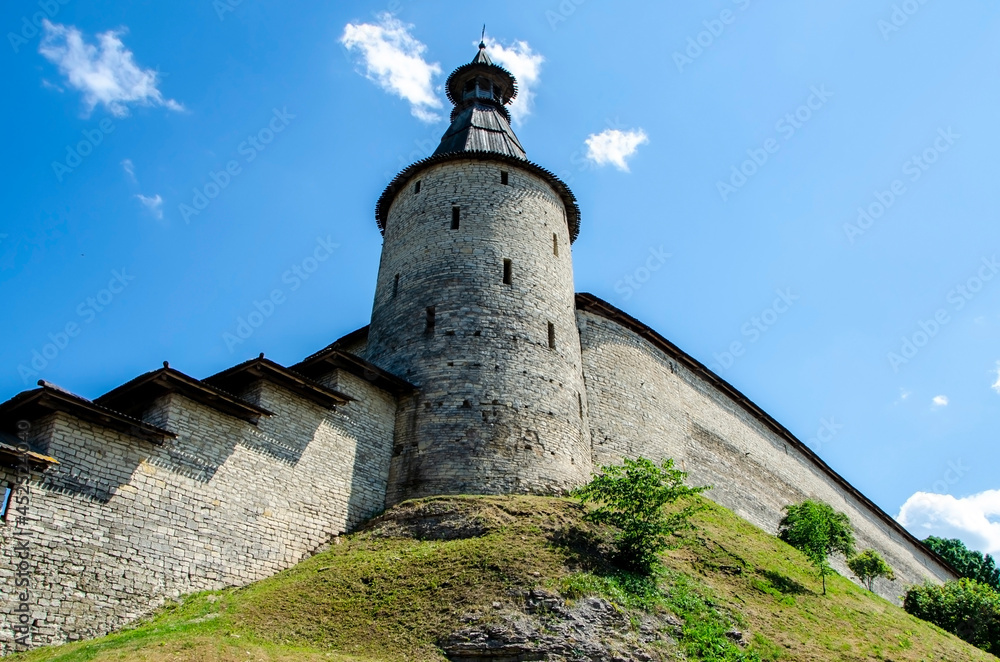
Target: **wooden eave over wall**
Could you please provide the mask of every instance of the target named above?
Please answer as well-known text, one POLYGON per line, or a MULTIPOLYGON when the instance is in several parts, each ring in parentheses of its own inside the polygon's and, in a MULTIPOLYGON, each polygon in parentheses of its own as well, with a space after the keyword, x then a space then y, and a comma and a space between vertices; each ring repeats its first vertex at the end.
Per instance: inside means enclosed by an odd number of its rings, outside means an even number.
POLYGON ((56 459, 33 451, 19 451, 16 446, 0 442, 0 465, 9 468, 16 468, 22 465, 26 458, 30 468, 43 470, 52 465, 60 464, 56 459))
POLYGON ((290 368, 291 370, 314 379, 334 369, 342 369, 371 383, 385 391, 397 396, 409 393, 417 390, 414 385, 352 354, 329 346, 290 368))
POLYGON ((84 421, 157 444, 162 444, 165 439, 177 436, 173 433, 81 397, 42 381, 40 388, 25 392, 0 405, 0 428, 13 432, 19 420, 36 420, 53 412, 64 412, 84 421))
POLYGON ((352 398, 335 390, 325 387, 274 362, 264 358, 257 358, 234 367, 202 380, 205 383, 231 393, 241 391, 254 382, 265 379, 323 407, 329 408, 348 403, 352 398))
POLYGON ((273 416, 271 412, 191 377, 169 367, 165 367, 141 376, 99 397, 94 401, 98 404, 131 414, 138 414, 145 410, 154 400, 170 393, 177 393, 222 413, 256 424, 261 416, 273 416))

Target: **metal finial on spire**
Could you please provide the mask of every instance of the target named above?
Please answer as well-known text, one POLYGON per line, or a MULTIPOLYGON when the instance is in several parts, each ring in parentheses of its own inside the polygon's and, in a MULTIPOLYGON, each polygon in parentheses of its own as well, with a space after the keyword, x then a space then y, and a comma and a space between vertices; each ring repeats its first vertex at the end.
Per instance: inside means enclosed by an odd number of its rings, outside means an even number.
POLYGON ((485 31, 486 27, 485 23, 484 23, 482 31, 481 40, 479 47, 480 49, 484 49, 485 47, 485 31))

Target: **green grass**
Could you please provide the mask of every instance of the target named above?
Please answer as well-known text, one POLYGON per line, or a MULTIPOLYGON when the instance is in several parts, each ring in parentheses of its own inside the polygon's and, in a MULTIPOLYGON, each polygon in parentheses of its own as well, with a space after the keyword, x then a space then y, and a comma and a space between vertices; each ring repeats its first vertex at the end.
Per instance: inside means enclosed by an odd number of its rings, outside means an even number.
POLYGON ((664 555, 664 568, 653 580, 615 570, 605 562, 611 533, 582 521, 583 508, 569 500, 539 497, 460 497, 423 500, 400 505, 368 529, 278 575, 248 587, 188 596, 124 631, 99 639, 15 655, 17 661, 104 662, 219 660, 225 662, 260 660, 444 660, 435 642, 464 626, 463 617, 474 612, 490 618, 494 601, 515 609, 523 592, 533 588, 555 590, 571 601, 593 596, 604 597, 637 622, 643 611, 677 618, 676 645, 691 660, 729 662, 824 661, 963 662, 996 659, 919 620, 839 576, 828 577, 828 596, 820 595, 819 579, 799 552, 708 501, 694 521, 698 528, 677 538, 677 545, 664 555), (452 539, 438 539, 413 524, 424 517, 456 531, 452 539), (749 644, 740 647, 725 634, 736 628, 749 644))

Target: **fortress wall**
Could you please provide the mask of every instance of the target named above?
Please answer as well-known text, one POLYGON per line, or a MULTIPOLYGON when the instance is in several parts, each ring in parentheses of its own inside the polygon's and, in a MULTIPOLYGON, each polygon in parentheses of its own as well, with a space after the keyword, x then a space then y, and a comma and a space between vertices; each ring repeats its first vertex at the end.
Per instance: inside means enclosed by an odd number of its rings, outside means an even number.
POLYGON ((396 398, 362 378, 343 370, 335 370, 315 381, 355 399, 352 402, 339 408, 342 421, 343 435, 349 435, 354 441, 354 458, 349 484, 350 488, 347 517, 344 530, 350 531, 358 524, 381 512, 386 507, 386 495, 393 444, 397 406, 396 398))
MULTIPOLYGON (((876 548, 896 571, 897 581, 876 584, 882 596, 897 602, 907 584, 954 579, 951 571, 895 527, 888 520, 823 469, 820 462, 802 448, 777 434, 731 397, 631 329, 591 312, 578 310, 595 466, 618 462, 622 457, 675 458, 677 466, 689 472, 689 484, 713 486, 705 495, 773 535, 787 505, 815 497, 848 514, 856 534, 858 549, 876 548)), ((852 577, 842 562, 833 563, 843 575, 852 577)))
MULTIPOLYGON (((341 384, 356 399, 332 412, 268 382, 255 382, 243 396, 276 414, 254 426, 173 393, 156 400, 144 418, 179 435, 158 447, 58 412, 32 424, 39 445, 61 462, 31 483, 32 618, 37 621, 35 644, 55 643, 103 634, 186 592, 250 583, 292 566, 358 521, 383 509, 395 406, 392 399, 368 384, 341 384)), ((6 558, 0 569, 0 598, 5 615, 15 606, 13 518, 0 527, 0 545, 6 558)), ((12 651, 13 634, 8 616, 0 630, 0 652, 12 651)))
MULTIPOLYGON (((130 475, 152 451, 152 445, 103 428, 98 428, 59 412, 33 422, 32 441, 49 454, 58 454, 62 463, 42 474, 34 473, 27 493, 27 522, 18 522, 11 511, 0 531, 4 560, 0 570, 0 606, 5 616, 0 633, 0 650, 5 653, 13 651, 12 612, 18 604, 17 594, 26 588, 15 586, 15 567, 24 561, 30 574, 29 597, 35 644, 54 643, 96 635, 141 613, 134 597, 151 595, 164 587, 155 576, 155 568, 163 569, 162 559, 151 559, 153 568, 137 566, 133 561, 158 542, 149 532, 136 527, 134 511, 138 509, 138 490, 130 484, 130 475), (25 551, 15 544, 13 533, 27 530, 25 551), (121 596, 126 589, 135 592, 130 596, 121 596)), ((15 488, 14 497, 25 493, 19 488, 15 488)))

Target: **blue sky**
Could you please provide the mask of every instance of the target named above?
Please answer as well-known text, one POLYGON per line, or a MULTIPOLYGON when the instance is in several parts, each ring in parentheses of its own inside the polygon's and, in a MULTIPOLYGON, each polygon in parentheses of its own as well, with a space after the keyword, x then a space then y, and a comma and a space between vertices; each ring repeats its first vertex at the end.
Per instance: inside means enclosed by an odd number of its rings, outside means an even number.
POLYGON ((1000 413, 1000 225, 998 218, 1000 8, 986 0, 846 0, 832 5, 720 0, 693 4, 580 0, 481 4, 417 1, 306 3, 237 0, 117 3, 47 0, 6 3, 1 12, 5 85, 0 284, 7 315, 0 355, 0 398, 12 396, 42 378, 91 398, 165 361, 190 375, 205 376, 262 352, 291 364, 368 321, 380 249, 372 208, 392 175, 435 149, 449 110, 441 87, 450 70, 472 58, 484 21, 494 56, 518 75, 523 90, 515 108, 515 129, 531 160, 561 175, 581 201, 582 229, 574 248, 576 290, 592 292, 649 324, 740 389, 810 445, 834 468, 918 535, 962 536, 972 547, 1000 553, 1000 475, 993 436, 1000 413), (237 343, 239 322, 257 309, 262 323, 237 343))

